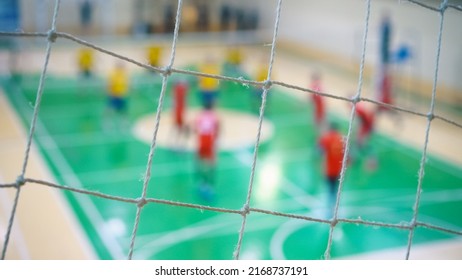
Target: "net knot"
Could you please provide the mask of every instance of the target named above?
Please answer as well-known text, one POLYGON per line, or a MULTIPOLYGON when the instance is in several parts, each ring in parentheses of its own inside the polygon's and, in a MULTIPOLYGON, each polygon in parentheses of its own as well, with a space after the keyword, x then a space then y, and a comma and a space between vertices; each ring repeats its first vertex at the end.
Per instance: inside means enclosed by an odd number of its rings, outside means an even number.
POLYGON ((337 218, 333 218, 331 221, 331 226, 334 227, 338 224, 338 219, 337 218))
POLYGON ((47 32, 47 40, 50 42, 54 43, 56 40, 58 36, 55 29, 52 29, 47 32))
POLYGON ((355 96, 351 98, 351 102, 354 104, 356 104, 361 101, 361 99, 359 95, 355 95, 355 96))
POLYGON ((140 198, 138 199, 137 200, 137 205, 140 209, 141 208, 145 205, 147 204, 147 202, 145 198, 140 198))
POLYGON ((267 91, 272 87, 272 81, 270 80, 266 80, 265 82, 264 80, 263 89, 267 91))
POLYGON ((435 117, 436 116, 432 113, 430 111, 427 115, 427 119, 430 121, 432 121, 435 117))
POLYGON ((248 215, 250 212, 250 208, 248 204, 245 204, 241 210, 241 215, 244 216, 248 215))
POLYGON ((23 175, 19 175, 16 180, 15 184, 17 188, 21 187, 22 186, 26 183, 25 179, 23 175))
POLYGON ((448 1, 447 0, 443 1, 440 5, 440 13, 444 13, 448 7, 448 1))
POLYGON ((409 225, 410 229, 415 229, 417 226, 417 220, 414 218, 413 218, 409 225))
POLYGON ((172 74, 172 70, 171 66, 166 66, 163 70, 162 75, 165 77, 167 77, 171 75, 172 74))

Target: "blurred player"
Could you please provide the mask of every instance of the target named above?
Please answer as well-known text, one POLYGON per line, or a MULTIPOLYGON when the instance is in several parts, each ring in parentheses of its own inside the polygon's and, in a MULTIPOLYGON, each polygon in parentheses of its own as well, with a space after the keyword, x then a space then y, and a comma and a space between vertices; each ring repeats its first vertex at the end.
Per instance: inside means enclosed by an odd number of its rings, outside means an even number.
POLYGON ((357 143, 359 151, 366 157, 366 168, 371 171, 376 169, 378 164, 377 159, 372 150, 370 145, 369 140, 371 136, 374 131, 375 121, 375 112, 371 109, 367 108, 364 102, 360 101, 355 105, 356 115, 360 123, 357 139, 357 143))
POLYGON ((87 35, 89 34, 92 18, 93 12, 93 5, 90 0, 81 0, 80 5, 80 21, 82 28, 84 34, 87 35))
POLYGON ((162 50, 161 47, 154 45, 147 47, 147 56, 148 64, 154 67, 158 67, 160 66, 160 62, 161 54, 162 50))
POLYGON ((325 176, 328 186, 328 200, 329 214, 332 218, 335 205, 338 189, 340 176, 342 168, 342 163, 344 155, 344 144, 343 135, 339 132, 338 125, 334 122, 330 123, 327 131, 323 133, 319 140, 319 146, 323 152, 325 160, 324 161, 325 166, 324 168, 325 176))
POLYGON ((185 140, 189 133, 189 129, 185 121, 186 100, 188 91, 188 83, 184 80, 180 80, 175 83, 173 89, 173 109, 174 129, 176 134, 175 137, 177 141, 177 145, 179 148, 179 142, 183 137, 185 140))
MULTIPOLYGON (((310 93, 312 104, 313 104, 314 120, 316 127, 321 131, 322 131, 325 125, 325 104, 324 97, 318 94, 314 93, 312 93, 311 95, 310 93)), ((316 72, 312 74, 311 78, 311 82, 310 89, 315 90, 313 91, 321 92, 323 91, 321 81, 321 77, 319 73, 316 72)))
POLYGON ((217 140, 219 133, 220 126, 218 117, 214 111, 212 103, 206 103, 202 112, 198 116, 195 123, 195 131, 197 134, 197 168, 199 180, 199 190, 200 194, 203 198, 208 200, 212 199, 215 175, 216 152, 217 140))
MULTIPOLYGON (((388 70, 388 66, 384 65, 380 71, 379 75, 378 88, 378 94, 377 101, 381 102, 385 104, 393 105, 394 103, 393 99, 391 75, 388 70)), ((390 111, 391 109, 383 105, 376 106, 378 114, 379 113, 387 111, 390 111)))
MULTIPOLYGON (((391 39, 392 29, 390 17, 388 13, 384 12, 382 16, 380 27, 380 51, 379 49, 380 56, 377 85, 377 100, 382 103, 392 105, 394 104, 392 86, 392 76, 390 71, 391 57, 390 45, 391 39)), ((383 105, 379 105, 377 108, 377 114, 385 111, 390 112, 396 112, 383 105)))
POLYGON ((233 75, 240 75, 241 71, 242 55, 242 51, 237 47, 232 47, 227 50, 226 59, 226 65, 225 63, 226 68, 230 73, 228 74, 233 75))
POLYGON ((82 48, 78 50, 78 66, 80 74, 83 78, 90 78, 94 75, 93 74, 92 72, 94 63, 93 54, 93 50, 89 48, 82 48))
MULTIPOLYGON (((217 97, 219 93, 219 80, 214 78, 206 77, 199 77, 199 92, 202 104, 205 107, 209 105, 213 107, 215 105, 217 97)), ((211 57, 207 57, 205 63, 201 66, 199 70, 204 73, 214 75, 219 75, 220 71, 219 67, 211 57)))
POLYGON ((129 86, 129 79, 127 71, 124 64, 118 61, 115 67, 109 75, 107 93, 108 91, 108 106, 106 122, 115 121, 117 124, 125 126, 124 124, 128 122, 126 114, 127 114, 127 98, 129 86), (110 120, 112 116, 114 119, 110 120))
POLYGON ((90 90, 90 85, 89 81, 94 76, 93 72, 94 62, 93 54, 93 50, 89 48, 80 48, 77 53, 77 61, 79 72, 79 78, 82 78, 83 80, 78 82, 77 87, 78 92, 80 96, 86 95, 90 90))
POLYGON ((385 12, 382 16, 382 19, 380 25, 380 62, 383 66, 390 63, 390 52, 391 28, 391 23, 389 15, 385 12))
POLYGON ((356 115, 360 123, 357 139, 358 146, 360 150, 364 150, 371 135, 374 129, 375 116, 373 111, 367 108, 364 102, 360 101, 355 106, 356 115))

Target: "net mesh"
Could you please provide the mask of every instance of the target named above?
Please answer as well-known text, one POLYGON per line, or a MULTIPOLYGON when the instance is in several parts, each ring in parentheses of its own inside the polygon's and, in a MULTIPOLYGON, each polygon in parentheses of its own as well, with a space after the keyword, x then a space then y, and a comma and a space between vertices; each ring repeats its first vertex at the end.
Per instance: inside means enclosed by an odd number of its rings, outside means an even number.
POLYGON ((183 1, 179 0, 177 7, 173 40, 171 46, 171 56, 166 67, 155 67, 109 50, 66 32, 59 32, 57 28, 57 21, 61 0, 56 0, 51 26, 48 32, 6 32, 0 31, 0 36, 47 38, 46 57, 42 69, 39 83, 23 161, 22 169, 15 182, 1 183, 0 188, 15 188, 15 197, 5 235, 1 258, 5 259, 22 188, 30 182, 57 189, 136 205, 137 210, 129 247, 127 258, 132 260, 141 213, 144 206, 151 203, 190 208, 238 215, 242 215, 242 221, 236 246, 233 255, 233 259, 239 259, 242 241, 246 231, 247 216, 251 213, 258 213, 331 225, 324 255, 325 259, 330 259, 334 232, 339 223, 357 224, 406 230, 409 232, 405 258, 409 259, 416 227, 422 227, 462 237, 462 232, 428 223, 419 221, 419 210, 427 153, 428 142, 432 121, 438 119, 455 127, 462 128, 462 124, 449 118, 435 114, 434 109, 437 91, 439 62, 445 13, 447 9, 462 11, 461 6, 451 4, 446 0, 442 1, 438 8, 419 1, 412 0, 408 1, 422 8, 439 13, 440 20, 435 59, 435 66, 430 107, 428 113, 422 113, 398 106, 383 103, 361 95, 369 24, 371 0, 366 1, 361 57, 358 83, 355 96, 349 98, 325 92, 321 92, 271 79, 271 73, 276 52, 279 22, 283 1, 278 0, 272 40, 270 58, 267 77, 265 81, 258 81, 221 75, 215 75, 176 68, 174 66, 176 46, 181 19, 183 1), (90 48, 162 75, 162 84, 149 153, 147 159, 146 170, 143 179, 142 193, 137 199, 110 195, 104 193, 82 189, 78 186, 69 186, 27 177, 26 173, 33 139, 39 114, 47 70, 54 43, 57 39, 65 39, 90 48), (231 209, 153 198, 147 196, 148 185, 151 179, 151 168, 156 149, 156 139, 161 119, 161 113, 168 80, 173 72, 198 77, 210 77, 215 79, 259 87, 263 89, 262 99, 259 115, 259 121, 256 135, 247 194, 246 198, 241 209, 231 209), (333 219, 321 219, 306 215, 300 215, 252 207, 250 201, 252 194, 254 177, 260 141, 260 137, 268 90, 275 85, 304 92, 311 94, 318 94, 325 97, 350 102, 352 106, 349 117, 349 123, 345 151, 333 219), (407 222, 389 223, 360 219, 347 219, 338 217, 338 212, 349 154, 353 122, 356 116, 355 106, 360 100, 401 112, 418 116, 427 119, 424 145, 422 149, 412 220, 407 222))

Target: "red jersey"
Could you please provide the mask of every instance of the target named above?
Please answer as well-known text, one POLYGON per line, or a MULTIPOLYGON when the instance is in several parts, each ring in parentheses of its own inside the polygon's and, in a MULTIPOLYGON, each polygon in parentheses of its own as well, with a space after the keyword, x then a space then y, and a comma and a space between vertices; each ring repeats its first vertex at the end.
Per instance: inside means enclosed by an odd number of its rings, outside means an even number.
POLYGON ((340 176, 341 171, 342 167, 342 163, 344 154, 344 146, 343 137, 338 131, 331 130, 326 133, 320 138, 319 143, 325 154, 325 171, 327 176, 332 177, 336 177, 340 176))
POLYGON ((175 122, 179 127, 183 126, 184 120, 183 116, 184 116, 185 101, 188 87, 186 83, 184 82, 180 82, 175 85, 174 90, 174 110, 175 122))
POLYGON ((214 160, 215 156, 215 149, 219 128, 219 123, 218 118, 212 110, 201 112, 196 121, 196 130, 198 134, 198 151, 199 157, 203 159, 214 160))
POLYGON ((360 103, 357 103, 355 107, 356 109, 356 113, 361 123, 361 125, 359 133, 360 140, 372 132, 374 124, 374 115, 372 111, 366 109, 364 105, 360 103))
MULTIPOLYGON (((392 83, 390 74, 388 74, 385 69, 383 73, 381 79, 380 77, 379 94, 379 101, 383 103, 392 105, 393 103, 392 90, 392 83)), ((379 106, 379 110, 388 110, 390 109, 384 106, 379 106)))

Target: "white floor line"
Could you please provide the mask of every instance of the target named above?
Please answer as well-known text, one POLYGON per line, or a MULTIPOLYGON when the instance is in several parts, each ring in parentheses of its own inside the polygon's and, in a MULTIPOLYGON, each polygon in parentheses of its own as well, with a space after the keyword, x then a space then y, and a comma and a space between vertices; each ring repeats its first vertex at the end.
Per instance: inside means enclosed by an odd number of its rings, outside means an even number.
MULTIPOLYGON (((304 206, 308 209, 315 208, 323 203, 317 198, 308 194, 299 187, 293 183, 283 176, 281 180, 279 189, 287 194, 300 204, 304 206)), ((253 158, 251 153, 247 152, 242 152, 234 155, 241 163, 250 167, 252 163, 253 158)))
MULTIPOLYGON (((14 221, 11 233, 10 240, 10 246, 14 245, 17 250, 19 254, 19 258, 23 260, 30 260, 30 254, 20 227, 20 225, 18 225, 18 221, 14 221)), ((0 204, 2 207, 2 212, 6 214, 10 214, 12 210, 13 205, 12 200, 9 196, 6 190, 0 187, 0 204)), ((5 243, 4 242, 4 233, 6 233, 7 225, 6 223, 0 227, 0 233, 2 233, 2 239, 0 239, 1 244, 5 243)), ((0 184, 5 182, 1 174, 0 173, 0 184)), ((10 216, 5 216, 4 219, 8 223, 10 216)))
MULTIPOLYGON (((90 198, 86 195, 76 194, 72 192, 72 194, 79 203, 82 209, 86 214, 87 217, 98 234, 101 240, 109 251, 113 259, 125 259, 126 255, 122 253, 122 249, 115 238, 109 232, 102 232, 104 225, 104 220, 90 198)), ((81 188, 83 187, 80 181, 75 174, 69 164, 60 151, 57 145, 52 138, 39 118, 36 123, 37 127, 36 133, 42 141, 46 140, 46 144, 39 142, 42 145, 54 148, 47 152, 63 177, 65 184, 77 188, 81 188)), ((30 117, 24 107, 27 101, 20 91, 15 96, 21 99, 20 103, 22 113, 30 119, 30 117)), ((82 240, 88 240, 82 237, 82 240)), ((84 243, 88 244, 88 241, 84 243)))

